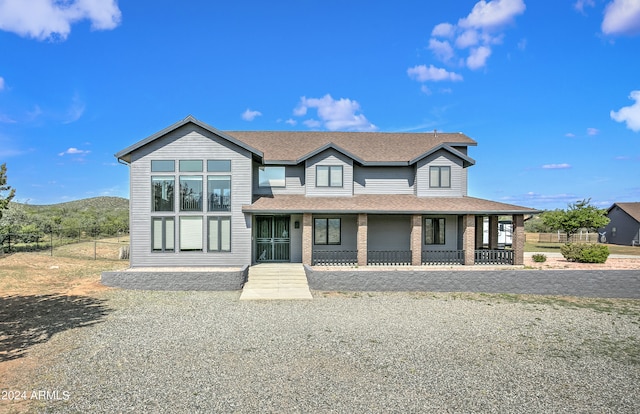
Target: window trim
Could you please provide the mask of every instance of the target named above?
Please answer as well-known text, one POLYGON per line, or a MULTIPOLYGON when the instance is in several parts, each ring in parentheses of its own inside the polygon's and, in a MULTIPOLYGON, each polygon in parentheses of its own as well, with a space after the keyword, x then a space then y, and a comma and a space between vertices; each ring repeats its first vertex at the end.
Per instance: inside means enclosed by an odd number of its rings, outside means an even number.
POLYGON ((324 164, 320 165, 316 165, 316 187, 325 188, 344 188, 344 170, 343 165, 329 165, 324 164), (327 168, 327 184, 320 184, 318 180, 319 175, 317 170, 320 168, 327 168), (337 172, 339 168, 340 181, 340 185, 332 185, 332 178, 337 172))
POLYGON ((342 223, 341 222, 341 218, 337 218, 314 218, 313 227, 313 237, 314 245, 341 245, 341 238, 342 232, 341 227, 342 223), (338 221, 338 242, 331 242, 330 240, 329 221, 336 220, 338 221), (324 231, 325 233, 324 242, 318 242, 317 238, 318 234, 317 223, 319 221, 325 221, 325 227, 324 231))
POLYGON ((446 245, 446 218, 442 217, 426 217, 423 222, 424 228, 424 244, 429 246, 434 245, 446 245), (432 222, 431 226, 430 226, 432 230, 431 234, 432 242, 429 242, 428 239, 429 234, 427 230, 428 229, 427 220, 432 222), (440 233, 442 230, 442 240, 440 240, 440 233), (440 227, 442 222, 442 228, 440 227))
POLYGON ((451 188, 451 166, 429 166, 429 188, 451 188), (449 180, 448 185, 442 185, 442 170, 448 170, 448 174, 449 180), (437 176, 438 178, 438 182, 433 184, 432 179, 432 172, 437 170, 438 172, 437 176))

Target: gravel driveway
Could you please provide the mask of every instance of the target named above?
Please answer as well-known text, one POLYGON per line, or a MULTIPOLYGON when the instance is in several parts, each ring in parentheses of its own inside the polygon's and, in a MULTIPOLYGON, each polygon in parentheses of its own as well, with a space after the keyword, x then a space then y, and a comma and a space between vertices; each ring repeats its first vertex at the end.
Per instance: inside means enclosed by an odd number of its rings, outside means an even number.
POLYGON ((627 301, 611 310, 605 301, 586 306, 569 306, 550 299, 548 303, 515 301, 502 296, 409 293, 339 294, 325 295, 315 292, 313 301, 283 302, 238 302, 239 292, 153 292, 117 290, 105 294, 111 310, 101 323, 56 334, 50 341, 52 347, 65 347, 50 368, 40 370, 34 388, 68 393, 68 400, 38 403, 33 409, 49 412, 152 412, 156 413, 247 412, 640 412, 640 301, 627 301))

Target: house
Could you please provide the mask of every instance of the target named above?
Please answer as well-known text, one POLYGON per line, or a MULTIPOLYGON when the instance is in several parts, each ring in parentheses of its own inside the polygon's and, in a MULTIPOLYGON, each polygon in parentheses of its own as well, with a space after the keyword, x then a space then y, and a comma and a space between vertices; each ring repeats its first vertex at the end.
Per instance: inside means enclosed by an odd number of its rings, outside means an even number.
POLYGON ((622 203, 614 203, 607 211, 607 215, 611 222, 604 228, 604 233, 607 243, 622 245, 640 245, 640 202, 626 202, 622 203))
POLYGON ((295 132, 258 131, 220 131, 190 116, 116 153, 117 160, 130 166, 131 267, 212 266, 249 265, 262 262, 296 262, 312 265, 377 265, 479 264, 484 263, 523 264, 524 216, 539 211, 524 207, 467 196, 468 168, 476 163, 468 154, 468 147, 477 145, 475 141, 461 133, 295 132), (512 249, 498 249, 498 216, 512 216, 512 249), (483 248, 483 224, 486 216, 489 223, 489 244, 483 248))

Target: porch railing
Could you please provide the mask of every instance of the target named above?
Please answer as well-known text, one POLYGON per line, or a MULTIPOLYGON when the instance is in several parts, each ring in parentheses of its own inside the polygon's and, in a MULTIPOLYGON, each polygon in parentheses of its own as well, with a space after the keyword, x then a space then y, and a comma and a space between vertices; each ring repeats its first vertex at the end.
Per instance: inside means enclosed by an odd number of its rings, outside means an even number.
POLYGON ((464 264, 464 250, 423 250, 422 253, 422 265, 460 265, 464 264))
POLYGON ((514 254, 513 250, 475 250, 475 264, 486 264, 491 265, 506 264, 510 265, 514 263, 514 254))
POLYGON ((367 265, 386 265, 390 266, 401 265, 411 265, 412 259, 411 252, 410 250, 404 251, 395 250, 391 251, 367 251, 367 265))
POLYGON ((313 251, 312 265, 337 266, 353 266, 357 265, 357 251, 313 251))

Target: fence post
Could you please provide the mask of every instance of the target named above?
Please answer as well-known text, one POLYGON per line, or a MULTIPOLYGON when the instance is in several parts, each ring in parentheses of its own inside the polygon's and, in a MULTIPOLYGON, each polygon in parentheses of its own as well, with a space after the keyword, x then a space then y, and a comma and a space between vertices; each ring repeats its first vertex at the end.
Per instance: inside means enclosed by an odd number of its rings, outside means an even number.
POLYGON ((97 260, 97 241, 94 240, 94 260, 97 260))

